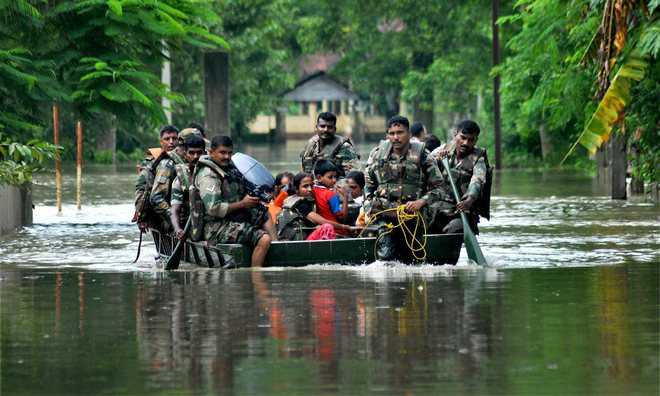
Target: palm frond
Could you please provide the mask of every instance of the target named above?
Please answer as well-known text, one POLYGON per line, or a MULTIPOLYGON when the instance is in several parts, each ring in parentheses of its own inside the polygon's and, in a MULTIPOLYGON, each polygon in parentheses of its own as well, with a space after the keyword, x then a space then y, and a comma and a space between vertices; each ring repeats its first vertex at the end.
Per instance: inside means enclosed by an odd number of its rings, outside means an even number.
POLYGON ((648 63, 644 56, 637 51, 634 51, 616 74, 596 110, 591 117, 577 140, 571 147, 560 163, 562 165, 579 144, 586 148, 591 155, 594 155, 603 143, 608 141, 613 127, 623 114, 624 109, 630 101, 630 94, 631 86, 633 81, 640 81, 644 76, 648 63))

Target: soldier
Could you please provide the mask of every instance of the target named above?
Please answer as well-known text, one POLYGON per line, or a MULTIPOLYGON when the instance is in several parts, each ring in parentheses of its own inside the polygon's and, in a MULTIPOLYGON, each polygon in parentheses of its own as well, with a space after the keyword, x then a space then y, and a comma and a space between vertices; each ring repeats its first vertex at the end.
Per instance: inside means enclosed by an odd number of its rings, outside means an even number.
POLYGON ((254 248, 251 261, 252 266, 258 267, 264 263, 271 241, 277 239, 275 228, 265 206, 257 198, 247 194, 244 177, 232 163, 233 144, 231 138, 224 136, 216 136, 212 139, 210 154, 201 158, 198 163, 194 183, 202 203, 201 208, 202 213, 197 213, 198 207, 194 206, 193 221, 203 215, 203 238, 211 243, 219 244, 228 243, 236 243, 245 244, 254 248))
POLYGON ((157 167, 150 198, 150 202, 155 212, 162 220, 165 225, 165 232, 172 230, 171 217, 171 204, 170 206, 172 184, 176 176, 176 165, 179 164, 185 166, 183 143, 183 139, 192 134, 202 136, 198 129, 187 128, 178 133, 175 149, 167 151, 167 157, 160 161, 157 167))
POLYGON ((469 120, 464 120, 458 124, 454 132, 454 138, 451 142, 442 145, 432 152, 431 156, 438 161, 444 181, 441 187, 441 193, 438 205, 438 216, 436 226, 444 233, 462 233, 462 223, 458 211, 466 212, 472 231, 478 234, 479 215, 490 218, 490 181, 492 177, 492 170, 489 166, 485 149, 474 146, 479 138, 480 128, 476 122, 469 120), (457 203, 452 192, 451 185, 447 177, 447 171, 440 162, 445 156, 448 160, 452 176, 462 200, 457 203))
POLYGON ((403 256, 400 233, 387 232, 386 223, 395 222, 396 215, 395 211, 379 212, 405 205, 406 213, 420 213, 428 225, 432 222, 434 211, 431 209, 439 197, 439 188, 442 178, 436 164, 424 148, 424 143, 412 142, 408 119, 401 116, 395 116, 388 120, 387 140, 383 140, 370 154, 367 164, 364 207, 365 213, 379 229, 380 236, 377 248, 378 259, 388 260, 403 256))
POLYGON ((172 185, 171 206, 171 221, 175 234, 178 239, 183 239, 184 235, 182 227, 187 222, 189 215, 189 193, 192 175, 195 167, 199 159, 205 152, 205 143, 204 139, 197 135, 192 133, 185 137, 183 147, 185 152, 184 157, 186 164, 176 164, 176 177, 172 185))
POLYGON ((332 161, 338 169, 338 176, 342 177, 352 169, 357 168, 357 162, 360 157, 356 151, 350 139, 336 135, 336 117, 333 113, 327 112, 323 112, 318 115, 315 129, 316 135, 309 140, 300 155, 303 172, 312 173, 317 160, 322 159, 327 159, 332 161))
POLYGON ((139 175, 136 183, 135 200, 135 212, 133 221, 138 223, 138 226, 142 232, 149 228, 155 228, 163 232, 165 227, 162 220, 156 213, 151 206, 150 197, 155 178, 156 170, 160 163, 168 157, 166 153, 175 149, 177 141, 178 128, 168 125, 160 129, 160 150, 156 149, 149 149, 148 154, 139 168, 139 175))

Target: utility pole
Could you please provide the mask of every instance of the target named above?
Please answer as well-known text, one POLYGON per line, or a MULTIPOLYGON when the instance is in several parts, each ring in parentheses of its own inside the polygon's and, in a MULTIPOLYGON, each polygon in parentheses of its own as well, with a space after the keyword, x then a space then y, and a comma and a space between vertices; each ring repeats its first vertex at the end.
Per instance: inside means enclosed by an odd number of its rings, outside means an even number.
MULTIPOLYGON (((493 81, 493 102, 494 124, 495 156, 495 169, 501 169, 502 165, 501 134, 500 98, 499 90, 500 86, 500 78, 499 74, 495 74, 493 81)), ((492 0, 492 56, 493 68, 500 64, 499 39, 499 29, 497 23, 499 12, 499 0, 492 0)))

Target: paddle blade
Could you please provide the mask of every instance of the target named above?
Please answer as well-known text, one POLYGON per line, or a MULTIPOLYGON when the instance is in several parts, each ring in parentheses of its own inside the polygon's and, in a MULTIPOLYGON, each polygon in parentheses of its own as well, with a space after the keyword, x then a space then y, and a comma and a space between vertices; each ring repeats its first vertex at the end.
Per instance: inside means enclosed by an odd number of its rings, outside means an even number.
POLYGON ((165 270, 171 270, 178 269, 181 259, 183 248, 184 242, 180 240, 177 244, 172 254, 168 259, 165 266, 165 270))
POLYGON ((472 231, 470 227, 466 217, 464 213, 460 213, 463 221, 463 229, 464 241, 466 249, 468 256, 468 258, 478 264, 483 266, 487 265, 487 262, 480 247, 475 234, 472 231))

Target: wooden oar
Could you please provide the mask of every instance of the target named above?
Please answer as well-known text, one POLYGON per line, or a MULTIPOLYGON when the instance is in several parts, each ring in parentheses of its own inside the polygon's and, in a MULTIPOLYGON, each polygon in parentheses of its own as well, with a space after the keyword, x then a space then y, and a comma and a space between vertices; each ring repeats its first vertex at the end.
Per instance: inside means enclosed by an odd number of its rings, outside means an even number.
MULTIPOLYGON (((460 211, 461 220, 462 220, 464 240, 469 259, 475 262, 479 265, 487 265, 487 262, 479 245, 476 236, 472 231, 466 216, 464 212, 460 211)), ((447 171, 448 176, 452 189, 455 198, 457 203, 461 201, 458 191, 452 177, 447 159, 448 158, 442 158, 442 163, 447 171)))
POLYGON ((167 261, 165 267, 166 270, 173 270, 178 269, 181 258, 185 244, 185 240, 189 232, 191 226, 191 222, 192 214, 191 214, 184 228, 183 234, 183 238, 178 241, 175 247, 167 261))

